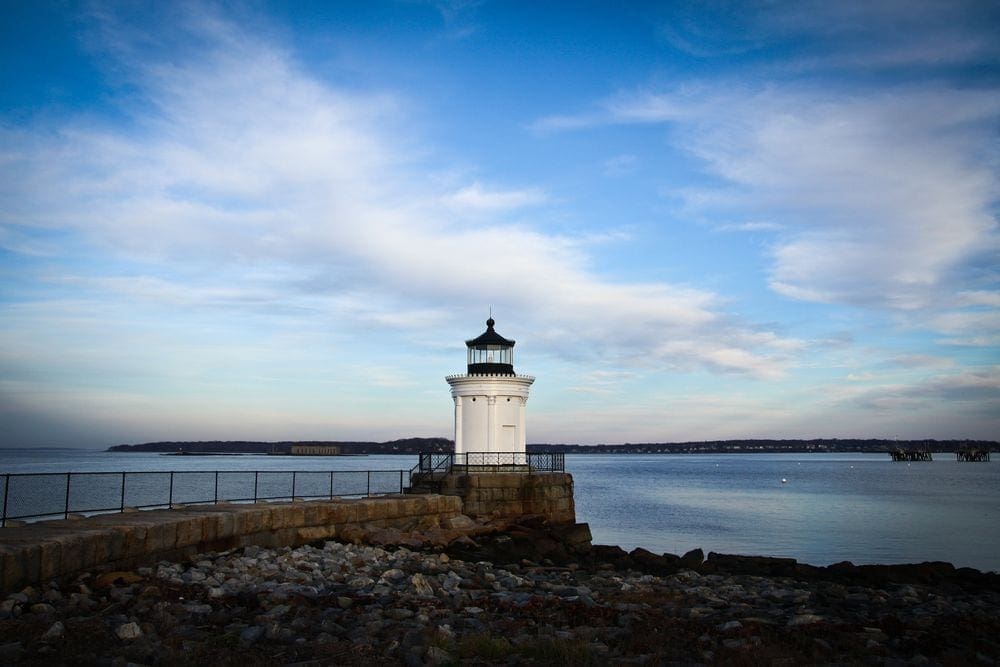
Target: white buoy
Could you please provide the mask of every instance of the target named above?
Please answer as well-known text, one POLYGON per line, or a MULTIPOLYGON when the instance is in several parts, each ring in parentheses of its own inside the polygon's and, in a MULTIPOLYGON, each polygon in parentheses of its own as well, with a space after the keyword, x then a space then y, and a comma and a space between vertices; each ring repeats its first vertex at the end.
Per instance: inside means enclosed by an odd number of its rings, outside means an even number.
POLYGON ((782 477, 781 482, 783 484, 787 483, 787 479, 782 477))

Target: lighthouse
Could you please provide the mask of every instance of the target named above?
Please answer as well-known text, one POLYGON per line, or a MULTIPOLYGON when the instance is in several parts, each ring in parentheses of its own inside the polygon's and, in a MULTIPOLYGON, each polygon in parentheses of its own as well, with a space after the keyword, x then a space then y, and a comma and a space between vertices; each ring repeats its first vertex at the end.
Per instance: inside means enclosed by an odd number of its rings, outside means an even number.
POLYGON ((491 316, 486 322, 487 330, 479 336, 467 341, 467 373, 446 377, 454 402, 455 436, 455 454, 503 454, 513 460, 525 457, 526 447, 525 421, 527 400, 534 377, 516 374, 513 365, 513 349, 516 341, 507 339, 494 330, 495 322, 491 316))

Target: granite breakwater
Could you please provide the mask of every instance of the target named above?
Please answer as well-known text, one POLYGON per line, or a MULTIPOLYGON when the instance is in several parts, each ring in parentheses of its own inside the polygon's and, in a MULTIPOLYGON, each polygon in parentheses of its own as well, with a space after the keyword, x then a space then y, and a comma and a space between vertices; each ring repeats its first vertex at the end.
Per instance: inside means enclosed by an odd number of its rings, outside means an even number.
POLYGON ((840 565, 820 569, 786 560, 693 553, 676 556, 590 545, 586 526, 558 527, 527 521, 434 545, 405 534, 355 534, 354 542, 320 541, 296 548, 250 546, 116 572, 84 572, 70 581, 53 581, 24 588, 0 601, 0 663, 137 665, 214 664, 270 665, 377 664, 732 664, 789 665, 814 664, 941 665, 997 664, 1000 653, 1000 577, 939 563, 885 567, 840 565))

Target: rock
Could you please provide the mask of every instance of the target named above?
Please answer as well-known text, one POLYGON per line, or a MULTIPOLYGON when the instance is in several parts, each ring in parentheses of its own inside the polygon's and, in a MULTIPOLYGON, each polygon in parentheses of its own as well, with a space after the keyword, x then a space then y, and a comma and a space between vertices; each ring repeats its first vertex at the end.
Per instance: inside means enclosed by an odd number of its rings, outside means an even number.
POLYGON ((704 553, 702 549, 698 548, 686 552, 680 559, 679 565, 686 568, 698 568, 704 561, 704 553))
MULTIPOLYGON (((0 644, 0 663, 5 664, 13 664, 19 661, 25 652, 21 641, 16 641, 0 644)), ((8 526, 11 524, 8 521, 8 526)))
POLYGON ((459 514, 455 516, 443 519, 441 523, 443 528, 451 530, 464 531, 471 531, 477 529, 479 526, 476 521, 464 514, 459 514))
POLYGON ((637 548, 628 554, 633 564, 637 567, 645 571, 654 572, 658 574, 671 574, 679 570, 680 559, 672 560, 664 556, 656 554, 642 548, 637 548))
POLYGON ((829 653, 833 651, 832 646, 826 641, 820 638, 814 638, 813 643, 817 648, 824 652, 829 653))
POLYGON ((366 541, 368 536, 368 531, 355 524, 349 524, 338 530, 338 537, 343 540, 350 542, 356 545, 360 544, 366 541))
POLYGON ((115 630, 115 633, 118 638, 124 641, 129 641, 137 639, 143 635, 142 631, 139 625, 134 622, 130 622, 118 626, 115 630))
POLYGON ((405 573, 400 568, 394 568, 384 571, 379 579, 379 583, 395 583, 400 581, 406 577, 405 573))
POLYGON ((114 571, 99 575, 94 581, 94 588, 99 589, 106 589, 115 586, 131 585, 143 581, 143 578, 134 572, 128 571, 114 571))
POLYGON ((795 627, 814 624, 824 621, 824 617, 813 614, 800 614, 792 617, 787 624, 790 627, 795 627))
POLYGON ((446 574, 441 584, 443 590, 450 592, 454 592, 458 590, 460 585, 462 582, 462 578, 453 571, 446 574))
POLYGON ((30 611, 35 614, 45 615, 49 615, 55 612, 55 608, 51 604, 43 603, 37 603, 30 606, 30 611))
POLYGON ((251 626, 244 629, 240 634, 240 641, 247 644, 254 644, 262 638, 265 632, 265 628, 260 626, 251 626))
POLYGON ((592 545, 592 534, 588 523, 578 523, 563 527, 558 527, 552 530, 564 544, 571 553, 582 554, 590 552, 592 545))
POLYGON ((728 632, 736 631, 742 629, 743 625, 740 621, 736 620, 732 620, 722 624, 718 626, 719 631, 728 632))
POLYGON ((432 587, 422 573, 415 573, 410 579, 412 585, 415 593, 419 596, 424 597, 432 597, 434 592, 432 587))
POLYGON ((426 656, 429 663, 436 665, 439 664, 445 664, 454 662, 453 655, 443 649, 436 646, 431 646, 427 650, 426 656))
POLYGON ((479 543, 467 535, 461 535, 451 542, 450 546, 465 549, 479 549, 480 547, 479 543))
POLYGON ((403 536, 401 531, 395 528, 383 528, 371 530, 367 537, 367 542, 376 545, 383 546, 400 544, 399 543, 403 536))
POLYGON ((49 641, 61 638, 65 632, 65 628, 63 622, 57 621, 40 637, 44 641, 49 641))
POLYGON ((757 576, 795 576, 798 572, 799 567, 796 560, 791 558, 781 558, 722 554, 710 552, 703 568, 703 572, 721 572, 733 574, 747 574, 757 576))
POLYGON ((188 613, 198 615, 203 615, 211 613, 212 609, 211 605, 192 602, 184 605, 184 608, 188 613))

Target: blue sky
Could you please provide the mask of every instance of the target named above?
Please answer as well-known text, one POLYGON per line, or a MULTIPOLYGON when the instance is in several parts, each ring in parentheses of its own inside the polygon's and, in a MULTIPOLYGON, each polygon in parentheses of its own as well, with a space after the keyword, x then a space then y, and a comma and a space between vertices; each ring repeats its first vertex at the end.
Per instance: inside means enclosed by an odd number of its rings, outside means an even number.
POLYGON ((517 341, 515 368, 537 377, 528 409, 528 442, 624 442, 807 437, 1000 438, 1000 173, 1000 8, 992 2, 610 3, 406 2, 89 3, 7 1, 0 23, 0 446, 94 446, 167 439, 377 439, 452 435, 452 406, 443 376, 464 370, 464 340, 481 333, 491 305, 500 333, 517 341))

